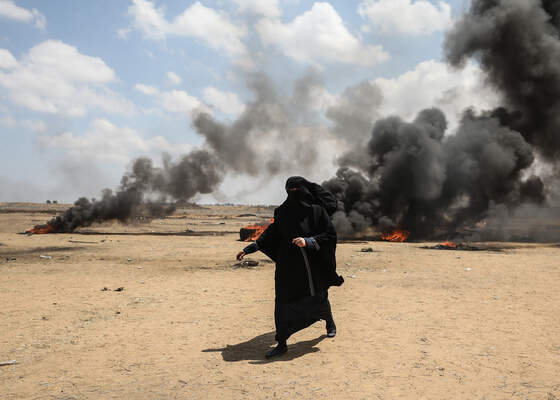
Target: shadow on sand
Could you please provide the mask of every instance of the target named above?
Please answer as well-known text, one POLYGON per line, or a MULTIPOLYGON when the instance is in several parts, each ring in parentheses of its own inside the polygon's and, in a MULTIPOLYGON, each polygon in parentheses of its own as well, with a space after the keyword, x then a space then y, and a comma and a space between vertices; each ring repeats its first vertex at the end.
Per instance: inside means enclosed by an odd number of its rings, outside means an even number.
POLYGON ((276 332, 269 332, 255 337, 247 341, 232 345, 226 345, 226 347, 220 348, 202 350, 202 352, 221 352, 224 361, 233 362, 248 360, 250 364, 264 364, 277 361, 289 361, 300 357, 306 354, 320 351, 320 348, 314 347, 328 336, 323 335, 311 340, 303 341, 292 344, 288 344, 288 352, 281 356, 271 359, 266 359, 264 355, 276 345, 274 338, 276 332))

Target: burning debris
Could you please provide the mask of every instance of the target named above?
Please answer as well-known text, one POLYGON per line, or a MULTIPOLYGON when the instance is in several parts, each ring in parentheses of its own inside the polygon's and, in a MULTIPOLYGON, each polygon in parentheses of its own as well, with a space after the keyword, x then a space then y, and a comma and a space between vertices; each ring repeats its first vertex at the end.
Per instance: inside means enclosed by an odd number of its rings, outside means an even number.
POLYGON ((251 225, 246 226, 241 228, 239 233, 240 235, 240 241, 255 241, 274 220, 272 217, 269 221, 264 221, 251 225))
POLYGON ((385 241, 398 242, 402 242, 406 241, 406 240, 410 234, 410 232, 409 231, 396 229, 390 233, 383 234, 381 235, 381 239, 385 241))

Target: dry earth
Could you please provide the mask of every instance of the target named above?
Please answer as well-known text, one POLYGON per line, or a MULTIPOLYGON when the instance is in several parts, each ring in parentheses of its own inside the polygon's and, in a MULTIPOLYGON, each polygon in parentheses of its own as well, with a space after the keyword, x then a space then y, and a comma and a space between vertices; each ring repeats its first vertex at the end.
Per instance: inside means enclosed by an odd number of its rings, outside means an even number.
POLYGON ((260 253, 249 258, 260 261, 259 267, 233 269, 234 255, 244 244, 237 241, 239 227, 271 215, 271 209, 229 206, 178 210, 174 216, 133 225, 104 224, 68 234, 26 236, 16 233, 48 219, 65 205, 0 204, 0 361, 16 360, 15 364, 0 367, 0 398, 5 399, 310 399, 560 399, 560 244, 493 243, 504 251, 441 251, 421 249, 428 243, 351 242, 338 245, 339 270, 347 283, 329 291, 339 334, 333 340, 326 337, 323 323, 318 323, 290 338, 288 354, 271 363, 262 357, 273 344, 273 265, 260 253), (374 252, 359 252, 363 247, 372 247, 374 252))

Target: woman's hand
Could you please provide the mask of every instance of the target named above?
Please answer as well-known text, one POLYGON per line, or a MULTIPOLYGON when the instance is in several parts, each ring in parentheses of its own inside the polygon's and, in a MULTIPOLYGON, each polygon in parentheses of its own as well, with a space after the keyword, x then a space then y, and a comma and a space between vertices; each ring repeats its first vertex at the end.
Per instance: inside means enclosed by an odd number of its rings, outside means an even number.
POLYGON ((306 246, 306 242, 304 238, 300 237, 299 237, 292 239, 292 243, 299 247, 304 247, 306 246))
POLYGON ((239 251, 241 252, 237 253, 236 258, 237 260, 241 261, 246 254, 244 251, 239 251))

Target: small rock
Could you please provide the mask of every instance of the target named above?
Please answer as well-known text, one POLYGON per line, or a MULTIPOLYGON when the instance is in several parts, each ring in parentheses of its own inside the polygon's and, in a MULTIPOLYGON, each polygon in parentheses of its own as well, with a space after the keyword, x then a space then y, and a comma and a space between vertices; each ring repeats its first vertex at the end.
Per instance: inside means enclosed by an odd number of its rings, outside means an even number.
POLYGON ((122 313, 120 311, 116 311, 115 315, 116 314, 118 315, 122 313))
POLYGON ((107 291, 110 290, 106 287, 104 287, 100 290, 103 291, 107 291))
POLYGON ((367 248, 363 248, 359 251, 364 252, 372 252, 374 251, 373 248, 369 247, 367 248))
POLYGON ((114 290, 114 291, 119 292, 123 291, 124 289, 124 287, 120 287, 115 289, 114 290))
POLYGON ((259 261, 249 260, 245 260, 238 263, 234 264, 233 268, 235 269, 241 267, 255 267, 259 265, 259 261))
POLYGON ((128 258, 127 261, 130 262, 133 260, 130 258, 128 258))

